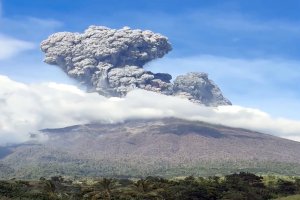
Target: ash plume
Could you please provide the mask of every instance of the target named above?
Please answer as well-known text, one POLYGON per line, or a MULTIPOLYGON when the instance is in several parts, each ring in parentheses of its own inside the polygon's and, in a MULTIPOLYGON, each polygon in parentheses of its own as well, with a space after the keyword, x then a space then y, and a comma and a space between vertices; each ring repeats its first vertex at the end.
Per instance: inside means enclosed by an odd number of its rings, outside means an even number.
POLYGON ((144 89, 150 91, 187 98, 191 101, 209 106, 229 105, 232 103, 224 97, 217 85, 212 82, 205 73, 189 73, 185 75, 178 76, 173 83, 171 83, 172 75, 165 73, 153 73, 144 69, 143 66, 147 63, 157 58, 160 58, 172 50, 171 45, 166 37, 148 30, 130 29, 128 26, 121 29, 112 29, 101 26, 91 26, 82 33, 59 32, 52 35, 41 43, 41 49, 45 54, 45 63, 59 66, 69 76, 77 80, 88 88, 89 92, 97 92, 103 96, 112 97, 110 96, 124 97, 130 91, 136 88, 144 89))

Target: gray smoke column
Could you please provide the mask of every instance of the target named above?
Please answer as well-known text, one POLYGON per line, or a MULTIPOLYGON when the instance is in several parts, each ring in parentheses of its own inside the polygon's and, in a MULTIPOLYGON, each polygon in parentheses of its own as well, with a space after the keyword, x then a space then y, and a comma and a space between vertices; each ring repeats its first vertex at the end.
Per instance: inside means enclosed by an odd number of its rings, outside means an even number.
POLYGON ((90 26, 83 34, 66 32, 55 33, 41 43, 41 49, 45 54, 45 62, 53 65, 57 65, 71 77, 79 81, 88 88, 89 92, 97 92, 102 95, 123 97, 131 90, 138 88, 170 95, 180 96, 189 99, 194 102, 214 106, 231 104, 222 94, 219 88, 213 82, 209 80, 206 74, 202 73, 191 73, 182 76, 178 76, 173 84, 170 82, 172 78, 171 74, 161 73, 153 73, 144 69, 143 66, 150 61, 162 57, 172 49, 171 45, 166 37, 148 30, 130 29, 128 26, 121 29, 112 29, 101 26, 90 26))

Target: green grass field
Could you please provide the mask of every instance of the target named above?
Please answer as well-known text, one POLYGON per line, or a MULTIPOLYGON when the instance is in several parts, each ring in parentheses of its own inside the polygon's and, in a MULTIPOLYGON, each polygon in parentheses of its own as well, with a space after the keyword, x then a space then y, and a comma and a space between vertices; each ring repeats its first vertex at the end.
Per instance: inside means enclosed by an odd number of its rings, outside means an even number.
POLYGON ((293 196, 284 197, 276 199, 277 200, 300 200, 300 195, 291 195, 293 196))

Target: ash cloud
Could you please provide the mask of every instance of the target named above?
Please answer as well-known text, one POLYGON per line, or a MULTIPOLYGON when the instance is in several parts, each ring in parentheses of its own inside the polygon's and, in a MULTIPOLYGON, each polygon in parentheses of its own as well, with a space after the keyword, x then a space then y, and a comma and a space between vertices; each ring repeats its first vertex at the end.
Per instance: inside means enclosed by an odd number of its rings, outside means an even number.
POLYGON ((172 76, 166 73, 153 73, 144 69, 143 66, 147 63, 155 59, 160 58, 172 50, 171 45, 166 37, 148 30, 130 29, 128 26, 117 30, 101 26, 91 26, 83 33, 75 33, 65 32, 55 33, 41 43, 41 49, 45 54, 45 62, 54 65, 58 65, 69 76, 77 80, 88 88, 89 92, 97 92, 102 95, 108 97, 125 97, 129 91, 137 88, 160 93, 167 95, 179 96, 190 100, 194 102, 210 106, 227 105, 231 105, 230 101, 225 98, 218 86, 211 81, 205 73, 189 73, 185 75, 178 76, 173 83, 171 82, 172 76))

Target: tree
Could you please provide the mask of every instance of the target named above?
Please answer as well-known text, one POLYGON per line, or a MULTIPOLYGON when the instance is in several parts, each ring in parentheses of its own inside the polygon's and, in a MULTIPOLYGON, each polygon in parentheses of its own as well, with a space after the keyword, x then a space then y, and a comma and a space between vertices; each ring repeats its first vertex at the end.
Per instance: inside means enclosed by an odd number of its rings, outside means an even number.
POLYGON ((116 181, 114 180, 116 179, 104 178, 94 185, 94 186, 97 190, 98 189, 102 190, 104 193, 104 198, 108 200, 111 200, 111 196, 112 190, 115 185, 116 181))
POLYGON ((278 183, 277 187, 278 193, 283 194, 287 194, 285 195, 291 194, 295 194, 296 190, 297 192, 297 187, 295 183, 291 181, 287 181, 285 180, 279 179, 277 185, 278 183))

